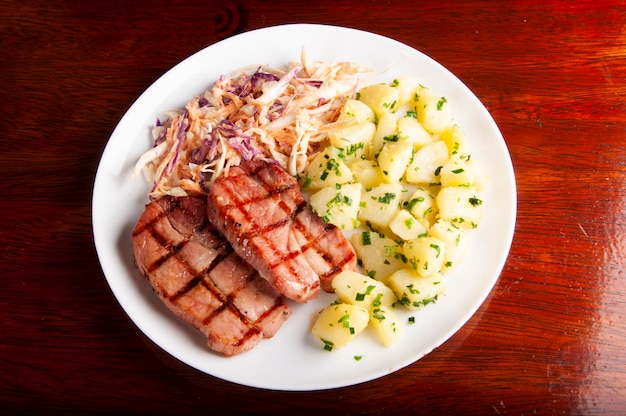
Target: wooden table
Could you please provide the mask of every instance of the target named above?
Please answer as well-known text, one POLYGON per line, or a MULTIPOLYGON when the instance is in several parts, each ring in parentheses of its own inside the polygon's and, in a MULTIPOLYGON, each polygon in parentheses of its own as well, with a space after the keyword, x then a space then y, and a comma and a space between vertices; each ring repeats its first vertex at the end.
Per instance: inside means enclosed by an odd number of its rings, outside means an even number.
POLYGON ((3 414, 35 413, 43 410, 82 414, 106 413, 165 414, 183 411, 216 414, 298 414, 305 411, 322 414, 615 414, 626 410, 626 286, 624 272, 626 249, 626 3, 617 1, 544 2, 338 1, 293 2, 141 1, 78 2, 9 0, 0 3, 0 85, 2 90, 0 173, 3 189, 0 271, 2 289, 0 339, 0 402, 3 414), (502 131, 513 160, 518 186, 517 226, 509 258, 494 289, 475 315, 450 339, 418 362, 380 379, 352 387, 300 393, 264 390, 237 385, 201 373, 165 353, 134 326, 110 291, 94 250, 91 222, 91 193, 98 161, 113 129, 133 101, 159 76, 190 54, 232 35, 257 28, 293 22, 321 23, 353 27, 389 36, 426 53, 454 72, 485 104, 502 131))

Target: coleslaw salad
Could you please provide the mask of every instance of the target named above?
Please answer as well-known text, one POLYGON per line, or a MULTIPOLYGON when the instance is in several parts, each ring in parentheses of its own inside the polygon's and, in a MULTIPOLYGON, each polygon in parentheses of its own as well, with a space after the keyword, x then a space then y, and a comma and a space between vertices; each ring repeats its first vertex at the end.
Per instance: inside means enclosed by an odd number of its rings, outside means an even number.
POLYGON ((154 146, 140 156, 133 171, 134 179, 141 174, 153 185, 148 198, 155 199, 165 195, 182 196, 207 194, 215 179, 243 160, 258 158, 276 162, 294 177, 301 174, 311 160, 324 146, 329 130, 337 126, 337 118, 345 100, 354 97, 359 86, 360 77, 368 71, 352 62, 311 62, 303 49, 300 62, 288 64, 284 69, 261 65, 241 69, 230 74, 221 75, 210 89, 188 101, 184 109, 168 111, 165 121, 158 120, 152 131, 154 146))

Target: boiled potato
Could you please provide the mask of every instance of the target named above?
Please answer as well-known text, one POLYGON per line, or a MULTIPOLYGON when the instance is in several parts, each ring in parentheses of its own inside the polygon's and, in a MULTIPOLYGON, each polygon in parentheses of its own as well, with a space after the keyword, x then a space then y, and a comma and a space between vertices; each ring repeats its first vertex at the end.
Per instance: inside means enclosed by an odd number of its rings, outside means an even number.
POLYGON ((479 226, 482 220, 482 201, 478 196, 478 192, 473 187, 445 187, 441 189, 436 198, 436 203, 439 209, 438 215, 440 219, 451 222, 463 228, 475 228, 479 226))
POLYGON ((356 305, 341 303, 329 305, 320 312, 312 329, 312 333, 323 342, 326 350, 330 351, 334 348, 342 347, 364 330, 367 326, 369 321, 369 310, 356 305))
POLYGON ((352 162, 349 167, 353 174, 354 180, 359 183, 365 188, 371 188, 379 185, 385 182, 385 178, 376 161, 368 159, 363 159, 352 162))
POLYGON ((366 86, 360 89, 357 94, 357 99, 368 105, 374 112, 378 116, 385 112, 395 112, 399 105, 399 90, 385 83, 379 83, 366 86))
POLYGON ((363 224, 370 224, 375 227, 386 228, 393 217, 400 208, 399 207, 403 193, 403 186, 399 183, 385 183, 365 190, 361 196, 359 219, 363 224))
POLYGON ((333 186, 336 184, 344 184, 354 182, 354 178, 352 172, 344 161, 339 149, 333 146, 327 146, 324 150, 313 159, 307 168, 302 188, 308 190, 319 189, 328 186, 333 186))
POLYGON ((425 128, 420 123, 416 118, 409 116, 405 116, 397 119, 397 133, 399 137, 407 140, 417 147, 420 148, 432 142, 433 138, 425 128))
POLYGON ((457 154, 453 154, 440 170, 440 178, 442 187, 451 186, 465 186, 467 187, 474 186, 476 175, 472 166, 457 154))
POLYGON ((450 106, 445 97, 437 95, 425 87, 419 87, 416 93, 417 97, 416 108, 418 119, 421 125, 430 133, 440 133, 452 127, 454 123, 450 106))
POLYGON ((440 272, 444 266, 446 247, 444 241, 432 236, 425 236, 406 242, 403 247, 403 252, 407 259, 407 261, 420 276, 429 276, 440 272))
POLYGON ((403 205, 416 219, 422 220, 426 220, 429 226, 435 222, 437 212, 436 201, 434 196, 429 191, 422 187, 418 187, 403 205))
POLYGON ((381 171, 387 183, 393 183, 398 182, 403 178, 405 171, 413 156, 414 150, 412 143, 407 140, 399 140, 397 141, 387 141, 382 148, 377 158, 377 161, 381 171))
POLYGON ((369 153, 369 159, 375 159, 382 148, 385 142, 389 141, 390 138, 395 138, 397 129, 397 117, 390 111, 385 111, 378 116, 378 121, 377 128, 371 143, 369 153))
POLYGON ((393 291, 383 283, 370 277, 357 272, 347 270, 343 271, 333 278, 332 287, 339 298, 342 302, 360 306, 371 311, 374 307, 384 306, 391 307, 397 299, 393 291))
POLYGON ((450 271, 457 267, 463 260, 467 252, 469 245, 469 239, 465 230, 451 222, 442 220, 439 220, 428 230, 428 234, 444 242, 446 247, 444 257, 444 262, 442 271, 450 271))
POLYGON ((391 307, 385 305, 381 305, 372 309, 370 316, 370 324, 375 330, 379 338, 384 346, 390 346, 396 343, 401 338, 404 331, 404 326, 391 307))
POLYGON ((406 170, 406 178, 407 182, 415 184, 433 184, 440 182, 437 175, 448 160, 448 150, 446 144, 442 141, 435 141, 419 149, 414 155, 409 165, 406 170))
POLYGON ((365 122, 341 127, 330 130, 328 133, 329 140, 331 145, 336 147, 341 150, 344 159, 348 164, 350 160, 363 159, 369 152, 369 148, 373 139, 376 129, 376 125, 372 122, 365 122))
POLYGON ((347 99, 342 107, 337 121, 352 124, 375 122, 376 120, 376 116, 373 110, 364 102, 354 99, 347 99))
POLYGON ((446 143, 448 150, 449 154, 453 154, 464 155, 468 154, 466 137, 464 133, 458 125, 454 124, 454 125, 447 129, 442 132, 439 136, 440 140, 446 143))
POLYGON ((389 227, 392 232, 403 240, 412 240, 417 238, 422 235, 427 233, 427 229, 421 221, 417 220, 407 209, 401 209, 393 218, 389 224, 389 227))
POLYGON ((388 276, 401 267, 406 267, 405 259, 400 245, 392 239, 382 234, 372 231, 361 231, 353 234, 350 240, 359 260, 360 264, 368 275, 377 280, 384 282, 388 276))
POLYGON ((348 184, 324 187, 310 196, 310 204, 314 212, 326 222, 333 224, 343 230, 351 230, 359 226, 360 224, 357 218, 361 196, 362 186, 359 182, 348 184))
POLYGON ((437 300, 438 296, 445 292, 447 287, 447 283, 442 275, 438 273, 425 277, 420 275, 414 270, 405 268, 397 271, 390 276, 388 280, 390 286, 398 298, 401 304, 411 309, 418 309, 437 300))
POLYGON ((397 78, 392 82, 392 86, 398 89, 398 99, 399 105, 401 105, 409 103, 413 104, 413 100, 415 93, 420 85, 420 84, 417 78, 410 76, 402 76, 397 78))

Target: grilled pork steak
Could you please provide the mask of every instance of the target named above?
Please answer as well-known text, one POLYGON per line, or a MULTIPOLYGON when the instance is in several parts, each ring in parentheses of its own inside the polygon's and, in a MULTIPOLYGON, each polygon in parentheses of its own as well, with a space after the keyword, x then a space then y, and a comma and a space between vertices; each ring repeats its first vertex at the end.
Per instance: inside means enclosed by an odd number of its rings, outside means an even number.
POLYGON ((283 295, 298 302, 305 302, 316 297, 320 288, 330 292, 332 278, 344 269, 356 270, 356 256, 352 247, 338 228, 331 224, 326 224, 310 209, 295 179, 276 164, 255 160, 231 168, 228 174, 220 176, 213 185, 207 200, 208 218, 227 239, 235 251, 251 265, 283 295))
POLYGON ((231 356, 249 350, 258 344, 263 337, 272 337, 290 314, 290 310, 278 292, 270 286, 255 270, 233 251, 230 245, 211 225, 206 216, 206 198, 186 197, 164 197, 148 204, 132 232, 136 265, 157 294, 172 312, 202 332, 207 338, 207 343, 210 348, 227 356, 231 356))

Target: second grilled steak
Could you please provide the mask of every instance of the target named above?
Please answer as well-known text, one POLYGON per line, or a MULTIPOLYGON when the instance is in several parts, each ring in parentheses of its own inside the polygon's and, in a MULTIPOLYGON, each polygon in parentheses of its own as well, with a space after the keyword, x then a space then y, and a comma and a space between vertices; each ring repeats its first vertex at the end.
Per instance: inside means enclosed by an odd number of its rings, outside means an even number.
POLYGON ((235 251, 251 265, 275 288, 285 296, 298 302, 305 302, 316 297, 320 288, 330 292, 332 278, 341 271, 347 269, 356 270, 356 256, 354 250, 341 231, 333 225, 324 223, 310 208, 300 190, 297 181, 279 166, 273 163, 256 160, 244 162, 216 180, 212 187, 207 200, 208 218, 230 243, 235 251))

